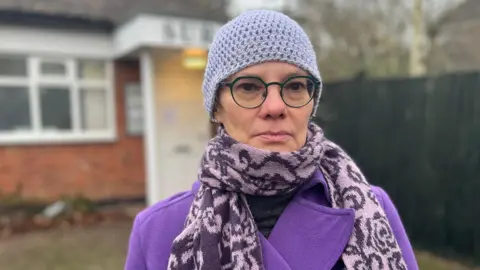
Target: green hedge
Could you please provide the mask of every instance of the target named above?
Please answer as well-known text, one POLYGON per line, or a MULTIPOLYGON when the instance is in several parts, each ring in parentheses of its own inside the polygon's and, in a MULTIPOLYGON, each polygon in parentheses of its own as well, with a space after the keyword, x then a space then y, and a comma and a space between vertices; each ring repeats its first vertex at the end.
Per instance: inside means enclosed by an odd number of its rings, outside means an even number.
POLYGON ((418 245, 436 250, 450 250, 480 261, 480 74, 476 73, 452 74, 433 78, 393 79, 377 81, 351 81, 326 84, 315 121, 323 127, 327 137, 337 142, 350 153, 359 164, 371 183, 382 186, 389 194, 398 208, 411 240, 418 245))

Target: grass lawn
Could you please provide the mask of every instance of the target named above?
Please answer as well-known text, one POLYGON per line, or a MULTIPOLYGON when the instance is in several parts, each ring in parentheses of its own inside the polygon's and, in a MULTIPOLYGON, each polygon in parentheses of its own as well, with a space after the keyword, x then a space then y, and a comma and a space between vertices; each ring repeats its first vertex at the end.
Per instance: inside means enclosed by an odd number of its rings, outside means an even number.
MULTIPOLYGON (((15 237, 0 241, 0 270, 106 270, 118 270, 123 268, 130 229, 130 223, 123 223, 114 225, 102 225, 94 228, 34 233, 15 237)), ((466 270, 471 269, 456 263, 444 260, 424 252, 417 252, 417 259, 422 270, 466 270)))
POLYGON ((130 224, 126 223, 115 225, 103 225, 98 227, 87 229, 77 229, 65 231, 60 231, 42 232, 13 237, 5 240, 0 241, 0 270, 115 270, 123 269, 130 229, 130 224))
POLYGON ((456 262, 446 260, 435 256, 426 252, 419 251, 416 255, 420 270, 479 270, 479 267, 468 267, 456 262))

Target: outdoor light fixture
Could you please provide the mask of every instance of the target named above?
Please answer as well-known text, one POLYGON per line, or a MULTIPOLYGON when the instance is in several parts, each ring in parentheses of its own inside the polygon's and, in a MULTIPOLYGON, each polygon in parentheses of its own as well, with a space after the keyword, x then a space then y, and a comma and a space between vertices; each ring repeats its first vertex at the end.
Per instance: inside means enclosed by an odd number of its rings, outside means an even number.
POLYGON ((185 68, 188 69, 202 70, 206 67, 207 61, 207 50, 198 48, 188 48, 183 50, 182 63, 185 68))

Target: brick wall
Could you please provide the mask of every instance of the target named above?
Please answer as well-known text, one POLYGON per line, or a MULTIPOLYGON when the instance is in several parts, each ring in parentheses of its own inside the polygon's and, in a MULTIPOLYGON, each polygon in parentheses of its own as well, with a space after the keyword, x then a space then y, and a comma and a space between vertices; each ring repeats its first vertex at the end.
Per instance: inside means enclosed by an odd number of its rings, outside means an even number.
POLYGON ((92 199, 125 198, 144 196, 145 192, 145 184, 143 140, 141 137, 133 137, 125 134, 125 124, 123 86, 126 82, 139 82, 139 67, 137 61, 118 61, 115 65, 116 107, 117 131, 118 139, 115 143, 95 144, 49 145, 27 146, 0 146, 0 193, 11 193, 20 188, 21 196, 25 198, 33 198, 51 201, 63 195, 82 194, 92 199))

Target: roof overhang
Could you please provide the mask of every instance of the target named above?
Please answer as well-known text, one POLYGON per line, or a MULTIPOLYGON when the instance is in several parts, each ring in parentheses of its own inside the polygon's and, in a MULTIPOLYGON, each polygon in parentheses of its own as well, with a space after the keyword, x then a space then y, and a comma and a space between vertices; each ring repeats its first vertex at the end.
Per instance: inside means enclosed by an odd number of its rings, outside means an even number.
POLYGON ((116 57, 121 57, 135 53, 142 48, 149 47, 157 48, 161 47, 168 48, 201 48, 208 49, 216 32, 223 24, 213 21, 166 16, 144 14, 140 14, 120 26, 114 31, 113 36, 114 49, 116 57))
POLYGON ((114 59, 114 45, 112 41, 112 35, 109 33, 102 33, 87 31, 75 31, 64 29, 54 29, 42 27, 24 26, 0 25, 0 54, 38 55, 89 58, 114 59))
POLYGON ((95 32, 111 33, 115 26, 111 21, 77 16, 69 16, 65 14, 50 14, 30 11, 14 10, 2 9, 4 10, 0 10, 0 25, 12 25, 37 28, 41 27, 44 28, 64 30, 77 30, 95 32))

